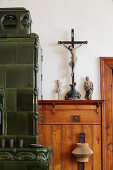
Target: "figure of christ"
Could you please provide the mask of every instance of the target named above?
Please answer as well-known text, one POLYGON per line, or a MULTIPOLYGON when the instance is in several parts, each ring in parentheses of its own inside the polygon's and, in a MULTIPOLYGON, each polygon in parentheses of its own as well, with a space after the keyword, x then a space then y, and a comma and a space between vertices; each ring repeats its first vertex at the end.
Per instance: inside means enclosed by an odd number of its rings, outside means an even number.
POLYGON ((61 42, 64 46, 65 47, 70 51, 71 55, 71 60, 69 64, 70 66, 74 68, 75 66, 75 64, 77 60, 76 53, 76 49, 80 47, 82 44, 81 44, 74 48, 72 46, 68 46, 63 43, 62 41, 58 41, 58 44, 61 44, 61 42))

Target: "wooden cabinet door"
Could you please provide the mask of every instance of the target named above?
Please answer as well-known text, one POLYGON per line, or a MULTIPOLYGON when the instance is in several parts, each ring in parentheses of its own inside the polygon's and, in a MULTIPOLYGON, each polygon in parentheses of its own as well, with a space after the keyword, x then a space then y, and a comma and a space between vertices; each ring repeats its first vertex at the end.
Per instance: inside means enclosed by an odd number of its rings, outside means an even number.
MULTIPOLYGON (((102 163, 101 153, 101 111, 99 107, 99 111, 97 114, 96 106, 94 105, 88 107, 88 105, 80 106, 80 105, 73 109, 69 108, 71 109, 66 109, 67 106, 62 110, 63 107, 61 105, 57 105, 55 110, 52 110, 52 105, 46 106, 48 105, 42 107, 44 108, 43 112, 43 115, 45 120, 43 126, 39 125, 39 130, 41 130, 42 135, 39 139, 39 143, 43 144, 45 146, 52 146, 53 150, 53 154, 50 163, 50 170, 78 170, 78 163, 76 162, 76 158, 73 157, 72 153, 71 153, 76 146, 76 144, 80 142, 80 133, 85 133, 85 143, 89 143, 89 147, 93 150, 94 154, 89 158, 89 162, 85 164, 85 170, 102 170, 102 169, 101 161, 102 163), (70 120, 68 116, 70 115, 71 116, 72 114, 72 109, 73 111, 73 113, 79 114, 84 117, 86 113, 90 116, 86 118, 87 120, 85 120, 81 119, 82 123, 74 123, 70 120), (95 122, 92 121, 92 117, 95 119, 95 122), (62 119, 63 115, 61 114, 64 114, 64 118, 62 119), (85 108, 85 112, 83 108, 83 106, 85 108), (84 115, 82 115, 82 111, 83 113, 84 115), (58 116, 59 114, 59 118, 58 120, 58 116), (91 119, 90 123, 89 119, 91 119), (47 123, 46 121, 47 118, 47 123), (50 119, 50 124, 49 122, 50 119)), ((73 105, 72 108, 74 107, 73 105)))

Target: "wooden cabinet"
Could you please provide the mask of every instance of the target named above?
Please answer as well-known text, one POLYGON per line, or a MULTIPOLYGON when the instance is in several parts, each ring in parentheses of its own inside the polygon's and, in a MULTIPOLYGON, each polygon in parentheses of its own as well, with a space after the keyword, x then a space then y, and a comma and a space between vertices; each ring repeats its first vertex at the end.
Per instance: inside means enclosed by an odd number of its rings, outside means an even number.
MULTIPOLYGON (((85 133, 85 142, 90 144, 89 145, 92 150, 93 150, 94 154, 90 158, 88 163, 85 163, 85 170, 102 170, 102 117, 101 106, 102 102, 98 100, 87 101, 85 100, 78 100, 74 101, 43 101, 42 104, 43 118, 43 122, 39 122, 39 133, 41 130, 42 136, 39 137, 39 142, 44 145, 47 146, 52 146, 53 150, 53 157, 51 161, 50 168, 50 170, 78 170, 78 163, 77 163, 75 158, 73 157, 71 153, 76 146, 76 145, 80 140, 80 133, 85 133)), ((39 110, 41 111, 40 107, 39 110)))

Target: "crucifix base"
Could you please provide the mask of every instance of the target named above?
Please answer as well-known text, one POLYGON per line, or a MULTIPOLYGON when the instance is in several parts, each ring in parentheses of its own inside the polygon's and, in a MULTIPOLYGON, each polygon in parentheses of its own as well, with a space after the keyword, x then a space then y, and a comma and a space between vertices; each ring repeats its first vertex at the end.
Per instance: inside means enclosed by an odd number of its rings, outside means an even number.
POLYGON ((73 84, 75 85, 71 85, 70 83, 71 90, 70 88, 70 91, 67 92, 65 96, 65 100, 76 100, 81 98, 81 94, 77 91, 76 92, 75 87, 76 83, 73 84))

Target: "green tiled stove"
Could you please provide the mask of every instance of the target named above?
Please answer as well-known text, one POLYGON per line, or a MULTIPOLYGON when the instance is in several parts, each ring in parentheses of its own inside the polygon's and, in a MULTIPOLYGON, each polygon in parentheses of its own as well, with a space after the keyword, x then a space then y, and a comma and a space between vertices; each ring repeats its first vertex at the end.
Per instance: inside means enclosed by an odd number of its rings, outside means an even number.
POLYGON ((51 152, 51 148, 41 146, 38 142, 38 121, 39 117, 38 106, 38 99, 41 99, 42 97, 40 90, 42 78, 41 69, 42 56, 41 51, 38 34, 31 33, 31 20, 29 11, 24 8, 2 8, 0 11, 0 170, 49 170, 49 160, 51 152))

